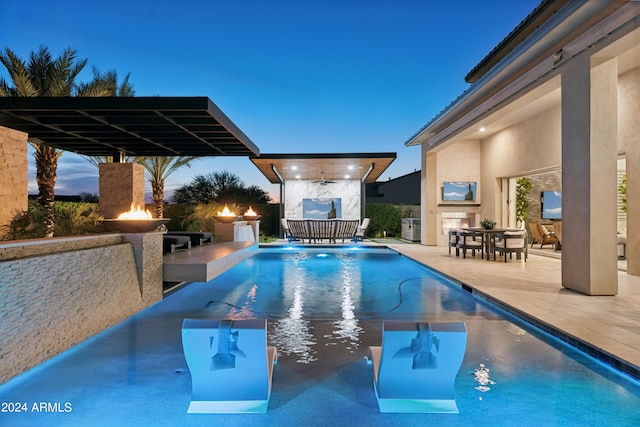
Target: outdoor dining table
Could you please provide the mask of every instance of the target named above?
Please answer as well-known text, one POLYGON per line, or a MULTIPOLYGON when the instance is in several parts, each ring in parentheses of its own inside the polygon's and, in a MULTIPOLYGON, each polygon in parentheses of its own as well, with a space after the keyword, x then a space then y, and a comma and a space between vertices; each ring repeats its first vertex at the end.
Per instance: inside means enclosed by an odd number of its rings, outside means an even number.
MULTIPOLYGON (((464 230, 480 233, 482 237, 482 244, 484 248, 486 254, 487 260, 490 260, 490 255, 493 251, 494 244, 496 236, 501 236, 504 232, 509 231, 519 231, 512 229, 497 229, 499 228, 486 229, 482 227, 471 227, 469 228, 461 228, 464 230)), ((495 252, 494 254, 494 261, 495 259, 495 252)))

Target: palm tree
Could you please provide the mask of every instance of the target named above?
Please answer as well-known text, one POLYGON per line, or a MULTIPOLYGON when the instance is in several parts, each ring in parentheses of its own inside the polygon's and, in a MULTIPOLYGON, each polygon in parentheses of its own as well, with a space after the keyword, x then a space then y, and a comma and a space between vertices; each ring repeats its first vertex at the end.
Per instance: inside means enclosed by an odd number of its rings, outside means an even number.
MULTIPOLYGON (((74 96, 114 96, 120 92, 127 94, 133 93, 128 74, 119 88, 117 84, 117 75, 114 70, 102 74, 97 69, 93 70, 94 76, 92 82, 76 84, 75 80, 87 63, 87 59, 77 59, 75 50, 68 48, 58 57, 54 59, 46 47, 42 46, 35 52, 31 52, 28 63, 19 58, 13 51, 7 48, 0 55, 0 61, 6 68, 12 81, 13 87, 4 79, 0 79, 0 96, 34 97, 39 96, 57 97, 74 96)), ((39 202, 45 210, 45 223, 47 230, 46 237, 52 237, 54 233, 54 189, 57 175, 57 162, 64 151, 46 145, 46 141, 31 140, 30 143, 34 149, 34 155, 36 166, 36 180, 39 190, 39 202)))
POLYGON ((132 161, 141 164, 145 169, 145 174, 147 179, 150 183, 152 188, 152 194, 154 206, 154 216, 157 218, 163 218, 164 197, 164 185, 167 177, 180 168, 184 166, 190 167, 189 163, 198 157, 192 156, 153 156, 149 157, 138 156, 130 158, 132 161))

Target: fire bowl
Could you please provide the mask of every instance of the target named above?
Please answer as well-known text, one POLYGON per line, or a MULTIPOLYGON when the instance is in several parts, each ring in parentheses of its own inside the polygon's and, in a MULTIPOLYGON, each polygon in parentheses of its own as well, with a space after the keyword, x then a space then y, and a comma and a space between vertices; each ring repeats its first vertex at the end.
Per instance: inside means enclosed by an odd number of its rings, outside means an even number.
POLYGON ((124 233, 142 233, 151 232, 161 225, 166 223, 171 219, 167 218, 160 219, 106 219, 102 221, 109 230, 124 233))
POLYGON ((255 221, 260 219, 261 217, 261 215, 243 215, 243 219, 246 221, 255 221))
POLYGON ((215 219, 223 223, 229 224, 227 223, 232 223, 238 220, 238 216, 214 216, 215 219))

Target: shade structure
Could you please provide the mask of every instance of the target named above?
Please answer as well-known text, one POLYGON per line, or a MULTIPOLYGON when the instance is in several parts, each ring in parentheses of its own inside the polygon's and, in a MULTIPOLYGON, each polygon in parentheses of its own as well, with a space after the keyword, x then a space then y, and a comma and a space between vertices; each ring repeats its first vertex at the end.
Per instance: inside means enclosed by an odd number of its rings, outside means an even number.
POLYGON ((381 153, 308 153, 286 154, 264 154, 250 159, 271 183, 282 183, 288 180, 300 179, 307 180, 333 180, 356 179, 366 183, 375 182, 380 176, 396 158, 396 153, 389 152, 381 153))
POLYGON ((0 97, 0 125, 28 133, 30 141, 35 141, 64 150, 91 156, 112 156, 118 153, 133 156, 252 156, 259 155, 258 147, 207 97, 0 97))

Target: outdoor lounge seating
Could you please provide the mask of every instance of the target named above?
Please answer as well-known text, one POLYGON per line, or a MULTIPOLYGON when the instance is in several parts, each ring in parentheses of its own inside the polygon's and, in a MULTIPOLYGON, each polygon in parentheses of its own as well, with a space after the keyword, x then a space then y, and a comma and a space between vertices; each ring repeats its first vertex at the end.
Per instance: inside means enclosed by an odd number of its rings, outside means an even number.
POLYGON ((361 225, 359 225, 354 236, 353 240, 357 242, 357 241, 361 241, 365 238, 366 231, 369 225, 370 219, 368 218, 364 218, 361 225))
POLYGON ((308 220, 307 222, 309 230, 309 238, 315 242, 321 240, 327 240, 331 242, 333 240, 335 233, 335 221, 331 220, 308 220))
POLYGON ((290 240, 298 240, 304 243, 304 239, 310 240, 310 233, 307 220, 291 219, 286 219, 286 220, 290 234, 290 240))
POLYGON ((175 235, 163 234, 163 254, 173 253, 177 250, 182 249, 191 249, 191 240, 189 236, 175 235))
POLYGON ((277 349, 267 345, 266 319, 238 320, 184 319, 182 329, 182 341, 184 354, 191 374, 192 390, 188 413, 262 413, 267 412, 271 391, 273 367, 277 362, 277 349))
POLYGON ((539 223, 540 222, 532 221, 529 224, 529 230, 533 237, 531 244, 532 248, 534 243, 539 243, 542 250, 543 245, 549 244, 554 245, 557 243, 557 239, 554 233, 548 231, 544 225, 539 223))
POLYGON ((316 219, 286 219, 290 235, 290 240, 300 240, 303 244, 305 239, 310 243, 325 240, 335 243, 338 239, 343 240, 354 240, 357 229, 359 224, 359 220, 354 220, 332 219, 328 220, 316 219))
POLYGON ((411 323, 383 321, 382 346, 369 346, 367 362, 373 365, 374 388, 380 412, 395 413, 459 413, 454 396, 454 382, 465 355, 467 336, 465 322, 437 323, 411 323))
MULTIPOLYGON (((360 222, 357 220, 335 220, 334 224, 335 232, 333 238, 335 244, 339 238, 343 242, 346 240, 352 241, 356 241, 356 235, 360 222)), ((368 220, 368 218, 364 220, 368 220)))
POLYGON ((169 231, 165 234, 173 236, 186 236, 190 238, 192 247, 199 246, 205 243, 212 243, 212 232, 199 232, 177 231, 169 231))
POLYGON ((282 217, 280 221, 281 223, 282 231, 284 235, 284 239, 285 238, 290 242, 291 242, 296 239, 295 238, 291 233, 291 232, 288 225, 287 219, 283 218, 282 217))

